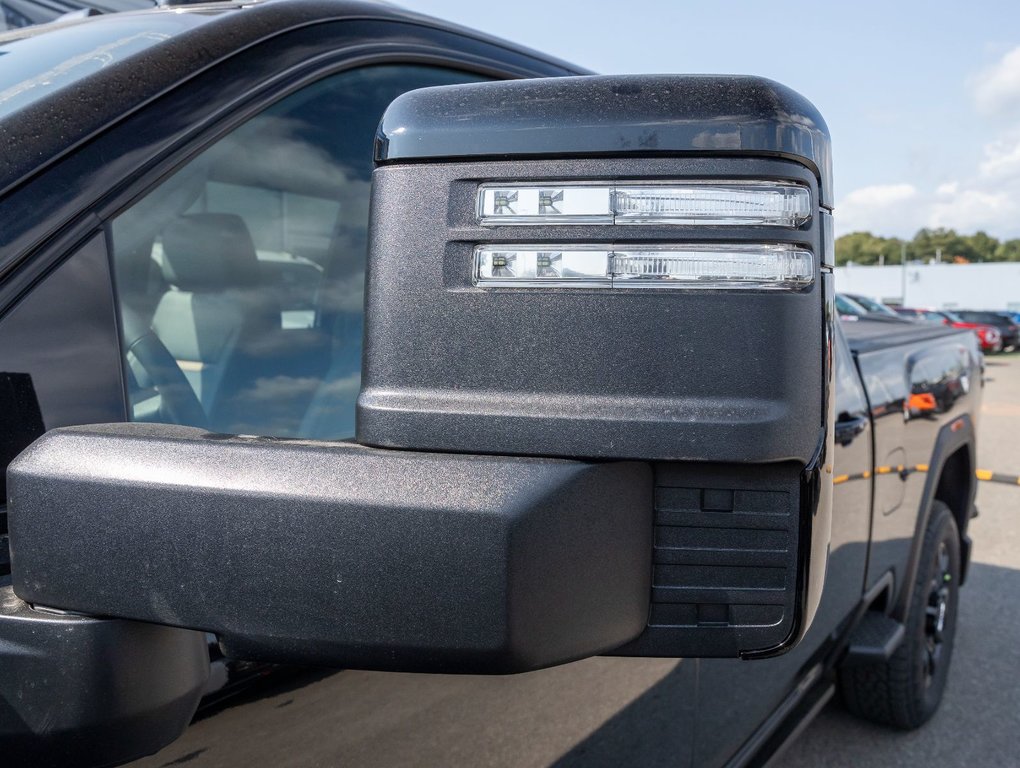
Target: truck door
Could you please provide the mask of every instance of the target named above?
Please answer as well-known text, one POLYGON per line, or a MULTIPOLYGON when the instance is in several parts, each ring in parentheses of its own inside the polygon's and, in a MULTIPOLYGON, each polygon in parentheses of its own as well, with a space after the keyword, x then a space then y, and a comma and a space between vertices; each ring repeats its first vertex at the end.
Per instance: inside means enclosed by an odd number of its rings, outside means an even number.
POLYGON ((848 618, 862 596, 871 521, 872 465, 871 426, 865 394, 852 356, 841 329, 837 324, 835 338, 836 413, 833 504, 831 543, 823 595, 815 619, 803 642, 788 654, 774 659, 753 662, 710 659, 700 660, 697 740, 694 765, 721 764, 741 750, 758 746, 769 736, 768 717, 782 705, 794 706, 805 693, 798 685, 811 670, 834 631, 848 618))

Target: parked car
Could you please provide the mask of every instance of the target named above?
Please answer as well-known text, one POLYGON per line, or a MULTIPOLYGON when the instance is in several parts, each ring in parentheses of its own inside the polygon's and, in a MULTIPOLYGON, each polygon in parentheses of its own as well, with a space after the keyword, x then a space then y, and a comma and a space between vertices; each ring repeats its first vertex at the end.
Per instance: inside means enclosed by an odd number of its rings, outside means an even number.
POLYGON ((951 325, 952 321, 950 317, 947 313, 929 309, 911 308, 900 306, 893 308, 898 316, 906 318, 910 320, 938 325, 951 325))
MULTIPOLYGON (((971 548, 976 422, 983 386, 973 332, 878 321, 835 322, 828 243, 833 199, 828 129, 810 102, 780 84, 754 77, 592 76, 552 57, 390 6, 337 0, 288 0, 107 15, 0 36, 0 131, 8 138, 0 178, 0 465, 7 477, 0 606, 0 749, 5 767, 120 765, 175 743, 149 764, 228 765, 360 762, 376 764, 486 762, 477 740, 520 746, 535 738, 528 714, 548 703, 500 677, 480 729, 462 699, 492 676, 531 671, 567 692, 612 669, 648 681, 620 693, 620 711, 583 719, 577 752, 624 743, 610 765, 633 761, 632 745, 656 754, 649 764, 753 765, 771 758, 838 689, 853 713, 903 729, 929 720, 943 696, 971 548), (208 631, 229 659, 323 668, 438 673, 450 690, 421 706, 423 676, 397 675, 335 688, 285 667, 287 693, 264 719, 201 702, 209 674, 208 631), (391 707, 427 721, 416 745, 404 727, 367 728, 376 713, 358 699, 349 729, 334 708, 389 685, 391 707), (929 394, 935 406, 912 412, 912 397, 929 394), (608 654, 602 667, 564 664, 608 654), (660 714, 669 691, 678 709, 660 714)), ((549 718, 586 705, 578 697, 549 711, 549 718)), ((615 691, 599 684, 600 707, 615 691)))
POLYGON ((983 352, 994 354, 1002 351, 1004 347, 1002 332, 996 325, 966 320, 954 312, 944 311, 940 313, 948 320, 948 324, 957 328, 970 328, 978 335, 983 352))
POLYGON ((837 293, 835 299, 835 305, 840 318, 846 321, 854 321, 859 318, 869 316, 869 310, 848 296, 844 294, 837 293))
POLYGON ((935 324, 942 325, 947 324, 946 319, 928 310, 900 306, 896 306, 892 308, 898 316, 916 322, 929 322, 935 324))
POLYGON ((845 293, 841 294, 864 308, 870 313, 881 316, 885 316, 899 319, 901 317, 893 309, 880 301, 860 294, 845 293))
POLYGON ((982 351, 988 353, 997 353, 1003 350, 1004 346, 1001 332, 996 326, 984 323, 968 322, 954 312, 898 307, 894 310, 899 315, 916 321, 959 328, 971 328, 979 338, 982 351))
POLYGON ((1002 338, 1002 345, 1004 349, 1015 349, 1020 343, 1020 325, 1010 314, 1003 312, 964 310, 957 310, 953 313, 964 322, 990 326, 997 328, 1002 338))

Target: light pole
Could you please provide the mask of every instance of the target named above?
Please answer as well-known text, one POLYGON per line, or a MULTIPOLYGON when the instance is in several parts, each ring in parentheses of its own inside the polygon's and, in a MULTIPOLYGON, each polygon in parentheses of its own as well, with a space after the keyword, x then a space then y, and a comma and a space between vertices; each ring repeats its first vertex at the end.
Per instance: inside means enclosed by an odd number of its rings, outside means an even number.
POLYGON ((904 241, 901 245, 901 302, 902 306, 906 307, 908 306, 906 298, 907 274, 906 251, 906 244, 904 241))

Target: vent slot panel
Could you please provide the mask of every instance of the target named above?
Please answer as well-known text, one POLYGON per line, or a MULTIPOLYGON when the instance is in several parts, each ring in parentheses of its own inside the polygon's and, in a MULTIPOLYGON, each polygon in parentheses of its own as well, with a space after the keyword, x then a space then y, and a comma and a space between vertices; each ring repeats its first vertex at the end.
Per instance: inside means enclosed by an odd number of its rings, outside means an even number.
POLYGON ((795 519, 788 492, 721 488, 656 487, 655 512, 653 588, 650 624, 657 626, 772 626, 782 621, 788 591, 795 588, 795 567, 790 554, 796 538, 795 519))
POLYGON ((793 625, 798 586, 798 541, 800 534, 800 468, 790 464, 743 466, 666 463, 656 466, 652 587, 647 630, 641 637, 618 652, 622 655, 737 657, 743 652, 776 647, 788 637, 793 625))

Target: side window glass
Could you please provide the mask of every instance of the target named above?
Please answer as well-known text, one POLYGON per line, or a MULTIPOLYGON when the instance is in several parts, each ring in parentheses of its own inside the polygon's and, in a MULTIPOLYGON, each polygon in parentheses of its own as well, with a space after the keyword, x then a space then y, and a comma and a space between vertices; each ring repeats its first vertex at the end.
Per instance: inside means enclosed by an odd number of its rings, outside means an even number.
POLYGON ((98 233, 79 247, 0 317, 0 574, 8 572, 5 513, 7 464, 47 429, 79 424, 123 421, 124 406, 116 328, 110 293, 110 276, 104 237, 98 233))
POLYGON ((353 436, 354 406, 360 383, 364 279, 373 139, 382 112, 395 97, 410 89, 482 79, 465 73, 426 66, 385 65, 344 72, 324 79, 280 101, 211 146, 112 222, 112 247, 132 420, 192 424, 221 432, 332 439, 353 436))

